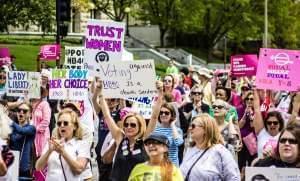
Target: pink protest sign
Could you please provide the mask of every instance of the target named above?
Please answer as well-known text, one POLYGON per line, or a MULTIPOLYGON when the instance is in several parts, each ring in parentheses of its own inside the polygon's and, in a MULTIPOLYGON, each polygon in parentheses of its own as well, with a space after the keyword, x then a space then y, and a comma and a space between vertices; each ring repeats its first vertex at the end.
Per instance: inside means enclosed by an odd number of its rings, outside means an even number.
POLYGON ((11 60, 10 55, 11 57, 9 50, 9 48, 3 47, 4 48, 0 48, 0 66, 5 65, 7 65, 11 63, 11 60))
POLYGON ((273 49, 261 48, 259 58, 256 77, 256 84, 257 88, 264 89, 274 90, 297 91, 300 85, 300 78, 299 74, 300 66, 300 62, 299 60, 300 56, 300 52, 295 50, 273 49))
POLYGON ((237 55, 231 56, 231 70, 232 76, 236 77, 247 76, 251 76, 256 75, 257 61, 258 63, 257 55, 255 54, 247 54, 245 55, 237 55))
POLYGON ((54 45, 44 45, 40 47, 40 59, 43 60, 55 60, 60 58, 60 45, 52 44, 54 45))

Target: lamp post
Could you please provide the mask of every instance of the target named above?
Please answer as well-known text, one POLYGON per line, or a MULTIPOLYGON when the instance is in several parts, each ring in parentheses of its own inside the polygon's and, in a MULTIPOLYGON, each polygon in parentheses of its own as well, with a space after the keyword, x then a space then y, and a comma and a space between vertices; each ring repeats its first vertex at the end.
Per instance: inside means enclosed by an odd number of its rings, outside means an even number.
POLYGON ((124 11, 126 14, 126 34, 124 35, 129 36, 130 36, 129 31, 129 14, 131 10, 130 7, 126 7, 124 10, 124 11))
POLYGON ((224 71, 226 68, 227 59, 226 61, 227 58, 227 38, 225 34, 224 39, 224 71))
POLYGON ((268 0, 265 0, 264 9, 264 34, 263 43, 263 47, 266 48, 268 47, 268 0))

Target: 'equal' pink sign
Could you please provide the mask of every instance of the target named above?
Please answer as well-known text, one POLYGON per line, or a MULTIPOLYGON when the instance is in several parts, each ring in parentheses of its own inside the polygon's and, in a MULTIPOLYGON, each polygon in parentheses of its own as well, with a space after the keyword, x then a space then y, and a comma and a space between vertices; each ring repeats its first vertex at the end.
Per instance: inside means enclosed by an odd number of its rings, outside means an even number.
POLYGON ((56 60, 60 58, 60 45, 52 44, 54 45, 44 45, 40 47, 40 59, 43 60, 56 60))
POLYGON ((256 86, 261 89, 278 90, 297 91, 300 87, 300 78, 299 74, 300 66, 300 52, 295 50, 275 49, 261 48, 259 58, 256 77, 256 86))
POLYGON ((256 71, 258 59, 256 54, 247 54, 243 55, 237 55, 231 56, 231 70, 232 76, 236 77, 247 76, 251 76, 256 75, 256 71))

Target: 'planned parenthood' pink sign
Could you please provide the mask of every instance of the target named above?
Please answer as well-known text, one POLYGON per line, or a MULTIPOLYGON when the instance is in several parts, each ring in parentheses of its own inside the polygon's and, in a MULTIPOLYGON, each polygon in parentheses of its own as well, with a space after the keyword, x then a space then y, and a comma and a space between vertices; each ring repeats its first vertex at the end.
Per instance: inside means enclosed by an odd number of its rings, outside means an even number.
POLYGON ((56 60, 60 58, 60 45, 59 45, 53 44, 55 45, 45 45, 41 46, 40 51, 40 59, 43 60, 56 60))
POLYGON ((300 78, 299 74, 300 66, 300 52, 295 50, 273 49, 261 48, 259 58, 256 77, 256 84, 257 88, 275 90, 280 90, 295 91, 299 89, 300 78))
POLYGON ((236 77, 247 76, 251 76, 256 75, 257 61, 258 63, 257 55, 255 54, 247 54, 245 55, 237 55, 231 56, 231 70, 232 76, 236 77))

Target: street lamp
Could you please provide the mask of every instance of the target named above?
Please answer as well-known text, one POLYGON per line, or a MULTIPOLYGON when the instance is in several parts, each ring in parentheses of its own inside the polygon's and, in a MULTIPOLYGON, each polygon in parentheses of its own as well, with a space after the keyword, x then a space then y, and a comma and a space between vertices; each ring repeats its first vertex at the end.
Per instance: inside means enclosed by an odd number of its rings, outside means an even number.
POLYGON ((224 71, 226 69, 227 57, 227 38, 225 34, 224 39, 224 71))
POLYGON ((126 7, 124 10, 124 11, 126 14, 126 34, 124 35, 129 36, 130 36, 129 31, 129 14, 131 10, 130 7, 126 7))
POLYGON ((268 0, 265 0, 264 9, 264 33, 263 44, 264 48, 267 48, 268 46, 268 0))

